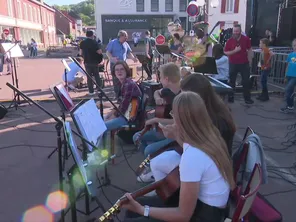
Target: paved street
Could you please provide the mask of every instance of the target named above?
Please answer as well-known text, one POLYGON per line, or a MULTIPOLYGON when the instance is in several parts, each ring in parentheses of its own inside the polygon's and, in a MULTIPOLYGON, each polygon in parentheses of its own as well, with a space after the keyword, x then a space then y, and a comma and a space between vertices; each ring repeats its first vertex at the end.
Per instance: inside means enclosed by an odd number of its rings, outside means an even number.
MULTIPOLYGON (((47 159, 48 154, 56 147, 56 134, 53 120, 35 106, 26 105, 22 107, 24 111, 11 109, 6 117, 0 121, 0 176, 1 180, 0 187, 0 222, 17 222, 23 218, 25 222, 35 222, 26 218, 29 209, 36 206, 49 205, 51 194, 58 189, 58 157, 56 152, 51 158, 47 159)), ((230 105, 238 129, 233 146, 237 148, 247 126, 251 126, 260 137, 265 148, 265 152, 269 173, 269 183, 261 187, 261 194, 267 194, 266 198, 283 214, 285 222, 295 222, 294 204, 296 196, 295 144, 284 143, 290 138, 295 138, 295 127, 289 128, 287 127, 295 123, 295 114, 283 114, 278 111, 282 105, 283 98, 272 94, 270 101, 266 103, 260 103, 256 100, 254 105, 246 106, 239 94, 235 103, 230 105), (292 133, 286 137, 288 131, 292 133)), ((50 59, 39 58, 35 59, 20 59, 20 64, 18 68, 19 88, 36 100, 49 111, 58 116, 60 114, 59 109, 55 101, 47 101, 54 99, 48 89, 49 85, 60 82, 63 71, 63 66, 59 59, 50 59)), ((113 183, 127 190, 132 191, 141 186, 136 180, 135 174, 128 165, 129 163, 134 170, 143 158, 141 154, 133 152, 133 146, 127 145, 118 140, 116 147, 118 156, 114 165, 109 164, 108 169, 113 183)), ((110 205, 104 194, 113 203, 123 194, 112 187, 97 190, 97 195, 107 209, 110 205)), ((0 100, 5 101, 12 99, 14 93, 4 84, 11 81, 11 76, 0 76, 0 100)), ((88 92, 84 90, 78 93, 70 93, 73 98, 82 98, 88 92)), ((79 221, 86 221, 87 218, 78 212, 79 221)), ((72 156, 67 161, 67 169, 73 164, 72 156)), ((97 210, 89 218, 100 215, 104 212, 97 210)), ((83 201, 79 200, 78 207, 83 209, 83 201)), ((58 221, 60 215, 56 213, 54 221, 58 221)), ((69 213, 66 221, 71 221, 71 214, 69 213)), ((106 89, 109 93, 112 97, 112 89, 106 89)), ((93 178, 94 184, 98 185, 97 179, 93 178)), ((37 211, 46 218, 41 210, 37 211)), ((78 144, 82 143, 76 137, 78 144)), ((96 206, 93 202, 92 208, 96 206)), ((43 220, 46 222, 51 220, 43 220)))

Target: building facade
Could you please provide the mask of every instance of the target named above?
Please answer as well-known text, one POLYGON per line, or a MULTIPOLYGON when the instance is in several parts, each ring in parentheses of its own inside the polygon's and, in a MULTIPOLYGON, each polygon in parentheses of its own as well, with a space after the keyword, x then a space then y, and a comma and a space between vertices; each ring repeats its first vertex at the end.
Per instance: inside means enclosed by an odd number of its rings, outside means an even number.
MULTIPOLYGON (((160 34, 167 35, 167 23, 180 19, 183 29, 189 31, 193 23, 190 22, 186 11, 188 5, 191 0, 101 0, 99 1, 95 1, 95 13, 97 29, 97 36, 102 39, 105 44, 111 39, 116 37, 118 31, 121 29, 127 30, 130 39, 132 34, 138 33, 142 33, 146 30, 150 30, 153 36, 160 34)), ((208 30, 212 29, 219 20, 221 22, 214 32, 218 33, 221 27, 231 27, 236 23, 241 24, 243 31, 245 31, 246 15, 246 0, 219 0, 219 6, 215 8, 211 7, 211 0, 206 0, 206 5, 201 10, 202 17, 210 24, 208 30)))
POLYGON ((55 11, 54 9, 44 3, 43 0, 38 1, 36 0, 0 0, 0 34, 5 29, 11 30, 10 31, 11 36, 15 38, 16 40, 20 40, 22 45, 25 45, 31 42, 31 38, 35 39, 39 46, 44 47, 51 45, 56 45, 56 32, 54 15, 55 11))
MULTIPOLYGON (((160 34, 168 34, 167 27, 168 23, 177 19, 181 21, 183 29, 187 29, 187 15, 186 10, 187 4, 187 0, 102 0, 98 1, 95 1, 95 7, 96 29, 97 35, 103 42, 105 44, 111 39, 116 37, 119 30, 122 29, 126 30, 129 34, 129 39, 136 35, 143 37, 145 30, 150 30, 153 36, 160 34)), ((128 40, 132 42, 132 39, 128 40)))
MULTIPOLYGON (((219 6, 215 8, 211 7, 211 1, 207 2, 208 13, 209 30, 211 30, 215 24, 219 21, 220 21, 220 28, 224 27, 225 29, 233 27, 233 24, 240 24, 243 32, 247 32, 246 27, 246 22, 247 4, 247 0, 219 0, 219 6)), ((220 29, 216 29, 216 31, 218 30, 220 29)))

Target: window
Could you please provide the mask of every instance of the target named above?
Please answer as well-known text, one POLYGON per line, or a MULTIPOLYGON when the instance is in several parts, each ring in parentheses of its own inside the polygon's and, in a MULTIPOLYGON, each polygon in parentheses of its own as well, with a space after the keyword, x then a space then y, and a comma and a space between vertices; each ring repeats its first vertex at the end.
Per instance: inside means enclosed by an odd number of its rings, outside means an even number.
POLYGON ((139 12, 144 12, 145 8, 144 4, 144 0, 137 0, 136 3, 136 11, 139 12))
POLYGON ((154 12, 158 12, 159 10, 159 0, 151 0, 151 11, 154 12))
POLYGON ((27 12, 28 8, 27 10, 27 4, 24 3, 24 20, 28 20, 28 10, 27 12))
POLYGON ((187 0, 179 0, 179 11, 181 12, 185 12, 187 8, 187 0))
POLYGON ((33 8, 33 14, 34 12, 33 17, 33 22, 37 22, 37 17, 36 8, 33 8))
POLYGON ((234 12, 234 0, 226 0, 226 8, 225 12, 234 12))
POLYGON ((31 6, 29 4, 29 20, 32 21, 33 21, 33 11, 31 6))
POLYGON ((37 10, 38 23, 41 23, 40 13, 40 9, 37 10))
POLYGON ((18 0, 17 3, 17 8, 18 16, 21 20, 23 18, 22 11, 21 2, 18 0))
POLYGON ((13 16, 13 9, 12 0, 7 0, 8 14, 8 16, 13 16))
POLYGON ((165 11, 168 12, 172 12, 173 10, 173 0, 165 0, 165 11))

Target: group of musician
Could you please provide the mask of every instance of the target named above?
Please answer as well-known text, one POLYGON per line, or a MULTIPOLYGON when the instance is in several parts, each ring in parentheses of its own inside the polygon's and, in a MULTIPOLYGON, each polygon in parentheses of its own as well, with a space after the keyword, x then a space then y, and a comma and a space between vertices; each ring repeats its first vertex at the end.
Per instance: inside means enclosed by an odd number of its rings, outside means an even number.
MULTIPOLYGON (((173 63, 168 63, 160 66, 160 81, 163 88, 154 92, 155 106, 165 106, 164 116, 147 120, 144 129, 134 135, 133 140, 144 154, 144 158, 156 152, 165 146, 172 144, 181 147, 181 155, 172 147, 167 151, 163 152, 151 160, 149 169, 136 179, 140 182, 149 182, 158 181, 164 178, 177 167, 179 168, 181 186, 179 190, 165 204, 154 191, 141 198, 135 199, 129 194, 125 194, 129 201, 121 206, 127 210, 125 221, 183 221, 217 222, 223 220, 227 213, 227 204, 230 191, 235 185, 232 170, 231 152, 233 139, 236 129, 233 119, 228 107, 216 93, 206 76, 183 71, 183 77, 181 81, 181 69, 173 63)), ((116 61, 111 72, 120 80, 120 101, 119 110, 124 114, 133 97, 141 97, 142 92, 136 82, 131 80, 130 71, 125 61, 116 61)), ((114 130, 128 123, 117 111, 112 111, 105 116, 106 125, 108 130, 114 130)))

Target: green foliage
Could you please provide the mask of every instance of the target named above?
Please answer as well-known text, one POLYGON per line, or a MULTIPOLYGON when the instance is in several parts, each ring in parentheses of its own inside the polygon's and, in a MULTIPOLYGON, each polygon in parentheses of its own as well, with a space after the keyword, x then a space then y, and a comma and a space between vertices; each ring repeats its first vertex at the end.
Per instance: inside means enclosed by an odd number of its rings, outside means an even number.
POLYGON ((94 26, 95 24, 95 12, 94 0, 86 0, 76 4, 67 5, 59 6, 55 5, 54 7, 55 7, 60 10, 69 11, 71 11, 76 14, 80 16, 84 25, 90 26, 94 26))

